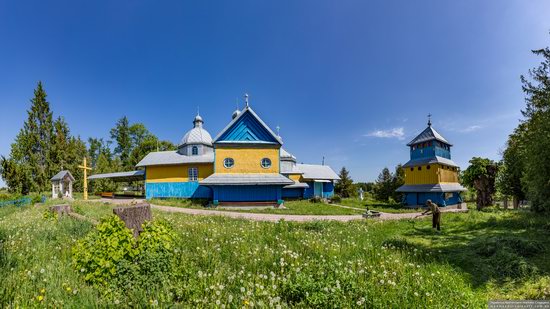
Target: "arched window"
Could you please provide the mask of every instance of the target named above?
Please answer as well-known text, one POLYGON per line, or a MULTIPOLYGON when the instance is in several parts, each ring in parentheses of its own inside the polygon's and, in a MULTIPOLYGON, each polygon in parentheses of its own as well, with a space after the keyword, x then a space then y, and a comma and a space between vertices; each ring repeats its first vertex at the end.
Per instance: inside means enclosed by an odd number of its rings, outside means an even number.
POLYGON ((428 166, 425 168, 430 169, 430 165, 426 165, 428 166))
POLYGON ((423 169, 422 168, 421 166, 418 166, 418 169, 419 171, 423 169))
POLYGON ((234 165, 234 159, 230 158, 225 158, 223 162, 225 168, 232 168, 234 165))
POLYGON ((271 160, 268 158, 263 158, 261 161, 261 166, 266 169, 271 167, 271 160))
POLYGON ((192 155, 198 155, 198 147, 196 146, 192 146, 192 155))

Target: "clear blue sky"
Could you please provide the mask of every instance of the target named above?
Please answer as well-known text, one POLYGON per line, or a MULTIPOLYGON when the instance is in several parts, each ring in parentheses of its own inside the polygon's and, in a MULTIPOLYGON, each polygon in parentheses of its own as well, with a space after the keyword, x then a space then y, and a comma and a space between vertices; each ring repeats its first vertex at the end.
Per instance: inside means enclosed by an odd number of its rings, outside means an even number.
POLYGON ((142 122, 159 137, 177 143, 188 129, 198 106, 213 137, 225 126, 243 93, 249 92, 251 105, 271 127, 280 126, 286 148, 304 162, 320 163, 323 157, 336 170, 346 165, 357 182, 374 180, 382 168, 406 162, 408 158, 406 143, 425 127, 427 114, 432 113, 435 128, 454 144, 453 159, 464 169, 472 156, 482 156, 497 159, 508 135, 517 124, 524 103, 519 76, 540 61, 529 50, 550 45, 550 1, 438 1, 43 1, 0 1, 0 154, 9 155, 10 144, 23 124, 36 81, 43 80, 55 116, 65 116, 73 133, 82 137, 106 137, 117 119, 126 114, 132 122, 142 122))

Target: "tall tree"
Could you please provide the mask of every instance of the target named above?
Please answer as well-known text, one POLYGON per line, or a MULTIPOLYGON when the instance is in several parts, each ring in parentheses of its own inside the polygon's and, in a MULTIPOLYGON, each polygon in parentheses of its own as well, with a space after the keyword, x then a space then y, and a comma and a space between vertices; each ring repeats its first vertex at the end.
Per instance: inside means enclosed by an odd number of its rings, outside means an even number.
POLYGON ((130 128, 128 118, 125 116, 120 119, 116 123, 115 127, 110 130, 111 139, 113 139, 116 143, 114 154, 118 155, 124 167, 129 166, 129 157, 132 150, 132 140, 130 132, 130 128))
POLYGON ((18 134, 15 141, 12 145, 9 159, 3 158, 2 167, 2 178, 6 180, 12 190, 17 190, 25 194, 31 191, 43 191, 48 189, 49 185, 49 179, 54 171, 51 161, 51 145, 53 141, 54 131, 52 118, 52 114, 46 93, 41 82, 38 82, 36 89, 34 91, 34 97, 31 101, 31 107, 28 111, 28 116, 21 131, 18 134))
POLYGON ((161 141, 155 136, 151 134, 145 138, 137 145, 133 148, 129 158, 129 166, 133 167, 142 160, 145 156, 151 152, 158 151, 162 151, 175 150, 177 146, 168 141, 161 141))
POLYGON ((534 54, 543 58, 539 66, 529 70, 528 77, 522 76, 521 79, 523 85, 522 88, 526 96, 526 108, 522 111, 525 118, 524 123, 526 128, 523 141, 524 145, 525 168, 523 178, 527 195, 533 210, 538 211, 550 211, 550 48, 546 48, 532 51, 534 54))
POLYGON ((502 161, 496 179, 496 187, 500 193, 507 197, 512 197, 513 199, 514 208, 518 208, 519 204, 519 201, 525 199, 525 192, 523 188, 522 179, 524 174, 525 166, 524 144, 525 126, 521 125, 515 129, 514 133, 510 135, 505 149, 502 154, 502 161))
POLYGON ((396 190, 404 184, 405 178, 405 172, 401 164, 400 164, 395 167, 395 172, 392 176, 391 190, 392 194, 391 197, 392 197, 394 201, 399 202, 403 200, 404 194, 396 191, 396 190))
POLYGON ((496 193, 495 182, 498 170, 498 165, 491 160, 486 158, 475 157, 470 160, 470 164, 466 170, 462 173, 462 180, 463 184, 470 188, 475 189, 476 193, 476 199, 477 209, 480 210, 484 207, 489 206, 493 204, 493 195, 496 193))
POLYGON ((345 198, 353 196, 354 192, 353 180, 349 177, 349 171, 344 167, 341 168, 339 175, 340 179, 336 182, 335 187, 335 192, 342 197, 346 197, 345 198))
POLYGON ((375 183, 374 190, 374 195, 377 200, 387 202, 393 194, 392 189, 393 176, 389 169, 386 166, 379 175, 375 183))

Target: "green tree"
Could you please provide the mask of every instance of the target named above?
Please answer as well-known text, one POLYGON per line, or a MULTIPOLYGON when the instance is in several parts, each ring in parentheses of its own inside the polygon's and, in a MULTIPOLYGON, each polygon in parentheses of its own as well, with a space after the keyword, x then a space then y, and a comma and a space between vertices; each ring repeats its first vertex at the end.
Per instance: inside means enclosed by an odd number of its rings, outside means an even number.
POLYGON ((524 175, 525 165, 524 144, 523 140, 525 132, 525 125, 521 125, 515 129, 514 133, 510 135, 506 145, 506 149, 502 152, 502 161, 496 179, 496 186, 499 192, 506 197, 511 196, 513 199, 514 208, 518 208, 520 201, 525 199, 525 192, 523 188, 522 179, 524 175))
POLYGON ((394 201, 398 201, 398 202, 403 200, 404 194, 396 191, 396 190, 404 184, 405 180, 405 172, 401 164, 400 164, 395 167, 395 172, 392 176, 391 190, 392 194, 391 197, 392 197, 394 201))
POLYGON ((476 199, 477 209, 480 210, 484 207, 489 206, 493 204, 493 195, 496 193, 495 182, 498 170, 498 165, 493 161, 486 158, 474 157, 469 161, 470 163, 469 167, 462 173, 462 181, 464 185, 475 190, 476 192, 476 199))
POLYGON ((137 146, 133 148, 129 158, 129 166, 133 167, 142 160, 145 156, 151 152, 158 151, 163 151, 176 150, 176 146, 168 141, 161 141, 155 136, 151 134, 142 140, 137 146))
POLYGON ((379 175, 375 183, 374 190, 374 197, 378 200, 387 202, 393 194, 392 190, 393 186, 392 181, 393 183, 393 176, 389 169, 386 166, 379 175))
POLYGON ((339 175, 340 179, 336 182, 335 187, 335 192, 342 197, 346 197, 344 198, 350 197, 354 195, 354 190, 353 181, 350 177, 349 175, 349 171, 344 167, 343 166, 339 173, 339 175))
POLYGON ((522 111, 524 116, 525 135, 522 139, 524 148, 525 168, 522 180, 526 189, 527 196, 534 211, 550 211, 550 48, 546 48, 532 51, 534 54, 543 58, 539 66, 529 70, 528 77, 522 76, 521 78, 523 91, 526 95, 526 108, 522 111))
POLYGON ((51 146, 53 141, 54 131, 52 115, 46 93, 41 82, 38 82, 36 89, 34 91, 34 97, 31 101, 31 107, 28 111, 28 116, 22 128, 18 134, 15 141, 11 146, 10 159, 2 158, 2 178, 10 185, 10 190, 22 193, 27 194, 31 191, 44 191, 49 189, 49 180, 54 171, 54 167, 51 163, 51 146))
POLYGON ((113 139, 116 143, 114 154, 118 155, 124 167, 130 166, 129 163, 129 157, 132 150, 132 140, 130 132, 130 128, 128 118, 125 116, 120 119, 116 123, 115 127, 110 130, 111 139, 113 139))

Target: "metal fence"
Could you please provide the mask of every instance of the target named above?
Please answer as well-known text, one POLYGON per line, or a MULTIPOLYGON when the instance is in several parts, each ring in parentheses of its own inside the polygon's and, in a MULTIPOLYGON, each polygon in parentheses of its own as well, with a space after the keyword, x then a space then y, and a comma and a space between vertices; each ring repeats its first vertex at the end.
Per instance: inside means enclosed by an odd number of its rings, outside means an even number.
MULTIPOLYGON (((19 207, 29 205, 32 203, 32 198, 28 197, 24 197, 22 198, 13 200, 1 201, 0 202, 0 207, 9 206, 14 205, 19 207)), ((46 197, 44 196, 41 197, 41 202, 43 203, 46 201, 46 197)))

